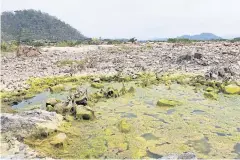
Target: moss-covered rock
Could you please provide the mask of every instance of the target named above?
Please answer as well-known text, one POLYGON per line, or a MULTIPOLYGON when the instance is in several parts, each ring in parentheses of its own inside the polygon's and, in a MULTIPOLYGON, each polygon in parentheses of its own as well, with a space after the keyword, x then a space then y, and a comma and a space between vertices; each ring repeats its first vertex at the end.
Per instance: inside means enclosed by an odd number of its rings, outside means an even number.
POLYGON ((61 102, 61 101, 55 98, 51 98, 47 99, 46 103, 46 107, 48 105, 55 106, 56 104, 61 102))
POLYGON ((54 107, 51 105, 47 105, 46 108, 47 111, 52 112, 54 111, 54 107))
POLYGON ((130 93, 134 93, 135 92, 135 88, 134 87, 130 87, 128 91, 130 93))
POLYGON ((50 144, 58 148, 59 148, 63 147, 65 142, 66 142, 67 137, 65 133, 60 133, 58 134, 52 138, 52 141, 51 139, 50 144))
POLYGON ((50 87, 50 91, 53 93, 58 93, 64 91, 65 89, 64 85, 60 84, 52 87, 50 87))
POLYGON ((183 104, 181 102, 173 100, 161 99, 157 102, 157 106, 162 107, 173 107, 183 104))
POLYGON ((98 83, 94 82, 96 83, 91 83, 91 87, 99 89, 104 88, 104 85, 102 83, 98 83))
POLYGON ((124 119, 123 120, 122 119, 118 125, 120 131, 124 133, 126 133, 130 132, 131 128, 131 125, 126 121, 128 120, 124 119))
POLYGON ((81 120, 93 120, 94 119, 94 115, 92 111, 88 110, 81 106, 77 106, 76 109, 76 119, 81 120))
POLYGON ((211 92, 204 92, 204 97, 209 99, 216 100, 217 100, 218 95, 214 92, 213 91, 211 92))
POLYGON ((240 94, 240 86, 233 84, 231 84, 224 87, 224 92, 228 94, 240 94))

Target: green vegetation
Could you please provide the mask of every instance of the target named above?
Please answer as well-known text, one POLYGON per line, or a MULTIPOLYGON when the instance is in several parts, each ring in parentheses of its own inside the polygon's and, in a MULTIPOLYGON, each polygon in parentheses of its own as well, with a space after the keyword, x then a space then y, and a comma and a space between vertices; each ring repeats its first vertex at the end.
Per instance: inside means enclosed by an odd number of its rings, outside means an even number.
POLYGON ((1 15, 1 38, 5 41, 16 40, 20 42, 22 41, 37 40, 52 40, 56 41, 71 40, 81 40, 86 38, 80 33, 80 32, 64 22, 46 13, 40 12, 42 11, 28 10, 18 10, 20 11, 8 12, 3 12, 1 15))
POLYGON ((196 42, 196 40, 192 40, 183 38, 169 38, 167 41, 167 42, 172 43, 189 43, 196 42))
POLYGON ((86 60, 61 60, 63 61, 59 61, 55 64, 59 67, 68 66, 76 65, 74 64, 79 65, 84 65, 86 62, 86 60))
POLYGON ((16 41, 8 42, 2 41, 1 44, 1 52, 12 52, 16 51, 18 47, 18 43, 16 41))

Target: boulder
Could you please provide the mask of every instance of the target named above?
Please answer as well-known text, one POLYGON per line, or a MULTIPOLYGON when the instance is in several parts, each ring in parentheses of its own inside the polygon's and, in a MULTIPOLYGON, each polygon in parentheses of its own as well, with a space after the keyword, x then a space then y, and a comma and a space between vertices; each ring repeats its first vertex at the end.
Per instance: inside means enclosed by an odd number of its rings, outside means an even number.
POLYGON ((42 53, 36 48, 31 46, 27 46, 23 45, 25 46, 19 46, 19 47, 16 54, 18 57, 23 56, 29 57, 36 56, 40 55, 42 53))
POLYGON ((59 126, 62 121, 63 117, 53 112, 49 112, 42 110, 39 109, 35 110, 27 111, 23 112, 14 114, 6 113, 2 113, 1 116, 1 133, 10 133, 14 135, 18 135, 27 136, 33 131, 37 128, 42 128, 55 129, 59 126))
POLYGON ((53 98, 49 98, 48 100, 47 98, 46 105, 46 106, 51 105, 51 106, 55 106, 57 103, 62 102, 60 100, 53 98))
POLYGON ((177 101, 164 99, 160 99, 157 103, 157 106, 162 107, 174 107, 182 104, 180 103, 182 102, 177 101))

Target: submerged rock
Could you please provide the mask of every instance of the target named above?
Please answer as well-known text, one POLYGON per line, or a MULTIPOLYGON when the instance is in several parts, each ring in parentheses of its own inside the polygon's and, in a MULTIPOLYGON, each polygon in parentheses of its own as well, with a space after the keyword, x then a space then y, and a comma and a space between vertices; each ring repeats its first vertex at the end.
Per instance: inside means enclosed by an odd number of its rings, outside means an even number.
POLYGON ((178 105, 181 105, 181 102, 177 101, 164 99, 160 99, 157 103, 157 106, 162 107, 174 107, 178 105))
POLYGON ((124 133, 126 133, 130 132, 131 128, 131 125, 124 119, 122 120, 121 120, 118 126, 120 131, 124 133))
POLYGON ((204 97, 209 99, 216 100, 217 100, 218 95, 214 92, 204 92, 204 97))
POLYGON ((228 94, 240 94, 240 86, 234 85, 235 84, 231 84, 224 87, 224 92, 228 94))

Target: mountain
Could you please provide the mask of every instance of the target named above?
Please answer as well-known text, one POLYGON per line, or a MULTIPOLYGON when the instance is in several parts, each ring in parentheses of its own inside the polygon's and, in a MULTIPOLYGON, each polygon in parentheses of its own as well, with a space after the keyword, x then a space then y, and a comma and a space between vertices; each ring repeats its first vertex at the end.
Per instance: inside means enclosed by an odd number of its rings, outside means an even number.
POLYGON ((43 12, 34 10, 17 10, 19 11, 9 12, 3 12, 1 15, 1 36, 2 40, 6 41, 11 40, 52 40, 56 41, 67 40, 80 40, 86 38, 79 31, 64 22, 60 20, 55 17, 43 12))
POLYGON ((180 38, 194 40, 211 40, 222 39, 222 38, 211 33, 202 33, 198 35, 184 35, 176 38, 180 38))

